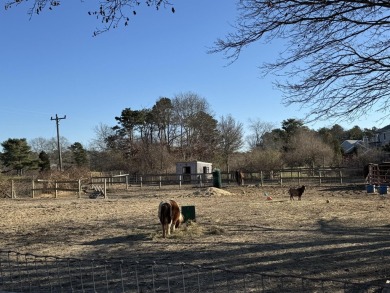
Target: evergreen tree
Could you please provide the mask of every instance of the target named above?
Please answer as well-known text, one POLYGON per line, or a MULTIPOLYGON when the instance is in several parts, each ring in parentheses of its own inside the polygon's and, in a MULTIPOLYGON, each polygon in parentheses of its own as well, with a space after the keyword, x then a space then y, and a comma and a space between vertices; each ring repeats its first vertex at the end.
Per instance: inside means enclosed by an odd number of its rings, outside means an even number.
POLYGON ((16 170, 18 175, 23 175, 23 170, 29 167, 34 167, 37 161, 32 158, 32 154, 31 149, 27 142, 25 138, 22 139, 9 139, 1 144, 3 148, 3 152, 0 157, 1 161, 3 162, 4 166, 12 170, 16 170))
POLYGON ((50 170, 50 158, 48 154, 44 151, 41 151, 39 154, 39 158, 40 160, 38 164, 38 166, 40 169, 40 171, 46 171, 50 170))
POLYGON ((87 152, 83 147, 81 143, 77 142, 76 142, 70 146, 69 149, 71 151, 75 164, 79 167, 86 166, 88 162, 87 152))
POLYGON ((358 126, 355 126, 349 130, 348 129, 348 133, 349 139, 356 140, 362 140, 364 135, 364 133, 362 129, 358 126))

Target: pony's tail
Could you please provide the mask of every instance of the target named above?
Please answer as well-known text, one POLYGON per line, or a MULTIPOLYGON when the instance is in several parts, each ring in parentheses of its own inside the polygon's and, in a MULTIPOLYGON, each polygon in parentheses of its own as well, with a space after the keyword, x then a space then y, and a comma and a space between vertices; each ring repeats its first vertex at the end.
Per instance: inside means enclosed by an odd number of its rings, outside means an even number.
POLYGON ((159 206, 158 215, 160 220, 162 224, 169 224, 172 218, 172 207, 169 203, 165 202, 161 202, 159 206))

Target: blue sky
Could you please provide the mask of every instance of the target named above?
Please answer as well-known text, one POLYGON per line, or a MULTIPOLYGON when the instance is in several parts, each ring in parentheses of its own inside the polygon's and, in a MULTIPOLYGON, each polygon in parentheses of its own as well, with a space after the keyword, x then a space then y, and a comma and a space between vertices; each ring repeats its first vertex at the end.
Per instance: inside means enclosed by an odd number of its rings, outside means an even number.
MULTIPOLYGON (((94 128, 100 124, 116 126, 115 116, 120 116, 122 109, 129 108, 136 110, 152 107, 160 97, 173 98, 176 94, 192 92, 206 99, 217 119, 230 114, 245 127, 250 119, 273 123, 279 128, 283 120, 291 118, 300 119, 304 117, 297 107, 286 107, 281 104, 281 93, 272 87, 273 76, 262 79, 258 66, 276 57, 281 43, 264 46, 258 44, 248 47, 237 61, 230 66, 222 54, 208 54, 207 50, 212 47, 215 40, 224 36, 230 31, 236 15, 235 1, 217 0, 188 0, 175 2, 176 13, 172 14, 169 9, 157 11, 152 8, 139 8, 136 17, 131 17, 130 26, 112 30, 97 37, 92 37, 93 31, 101 23, 87 13, 95 2, 86 3, 75 0, 64 2, 53 11, 45 10, 40 16, 34 15, 31 21, 27 13, 30 3, 5 11, 3 7, 0 11, 0 31, 1 35, 0 74, 0 142, 13 138, 25 138, 29 140, 40 137, 49 139, 56 136, 56 124, 50 118, 67 116, 60 123, 60 134, 68 139, 70 143, 79 142, 86 146, 95 136, 94 128)), ((385 126, 365 119, 348 124, 339 123, 347 129, 357 125, 368 128, 385 126)), ((313 129, 334 125, 333 120, 328 122, 307 125, 313 129)))

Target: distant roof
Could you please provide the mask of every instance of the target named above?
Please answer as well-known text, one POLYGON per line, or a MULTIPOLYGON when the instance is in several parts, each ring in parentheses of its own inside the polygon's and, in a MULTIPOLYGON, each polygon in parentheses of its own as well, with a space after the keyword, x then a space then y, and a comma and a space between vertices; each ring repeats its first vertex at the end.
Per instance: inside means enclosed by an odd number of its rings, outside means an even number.
POLYGON ((348 153, 352 151, 358 146, 364 145, 362 140, 345 140, 341 145, 344 151, 344 153, 348 153))
POLYGON ((191 161, 184 161, 176 162, 176 164, 184 164, 182 163, 186 164, 190 163, 205 164, 212 164, 212 163, 200 161, 193 160, 191 161))
POLYGON ((389 131, 390 129, 390 125, 388 125, 378 130, 378 132, 380 132, 389 131))

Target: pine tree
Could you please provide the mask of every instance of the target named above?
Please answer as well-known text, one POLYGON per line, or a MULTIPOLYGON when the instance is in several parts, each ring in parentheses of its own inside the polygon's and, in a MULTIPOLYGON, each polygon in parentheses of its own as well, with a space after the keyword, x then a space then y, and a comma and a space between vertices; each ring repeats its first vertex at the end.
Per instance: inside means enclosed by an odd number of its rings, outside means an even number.
POLYGON ((86 166, 88 162, 87 152, 83 147, 81 143, 77 142, 76 142, 69 147, 73 155, 73 159, 77 166, 79 167, 86 166))
POLYGON ((40 169, 40 171, 46 171, 50 170, 50 160, 49 156, 45 151, 41 151, 39 154, 39 158, 40 160, 38 164, 38 166, 40 169))
POLYGON ((32 154, 30 146, 27 143, 26 139, 22 139, 9 139, 1 144, 3 148, 3 152, 0 157, 1 161, 3 162, 4 166, 9 168, 12 170, 16 170, 18 175, 23 175, 23 170, 29 167, 34 167, 37 161, 32 158, 32 154))

